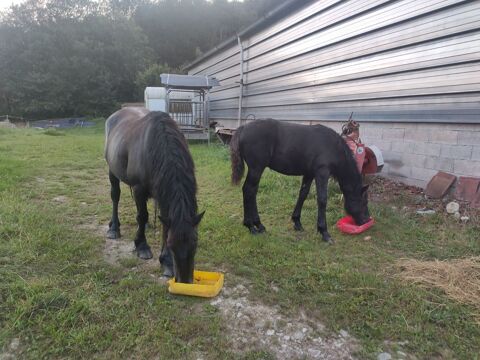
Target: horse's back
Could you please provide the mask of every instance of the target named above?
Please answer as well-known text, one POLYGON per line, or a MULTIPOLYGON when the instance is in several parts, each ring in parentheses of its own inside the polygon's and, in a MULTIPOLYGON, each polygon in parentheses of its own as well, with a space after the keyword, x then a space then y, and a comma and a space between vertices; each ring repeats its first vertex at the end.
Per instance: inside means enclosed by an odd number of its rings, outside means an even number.
POLYGON ((106 142, 105 145, 105 157, 111 171, 117 178, 130 185, 134 185, 141 181, 140 169, 143 165, 143 154, 142 156, 143 145, 146 140, 148 123, 144 119, 150 113, 147 109, 139 107, 128 107, 117 111, 108 118, 105 125, 106 142))
POLYGON ((274 170, 287 175, 304 175, 314 173, 319 166, 330 166, 336 161, 339 154, 342 150, 341 138, 333 129, 320 125, 307 126, 270 119, 254 121, 246 125, 242 131, 240 142, 243 157, 249 166, 255 166, 257 162, 259 166, 267 166, 274 170))

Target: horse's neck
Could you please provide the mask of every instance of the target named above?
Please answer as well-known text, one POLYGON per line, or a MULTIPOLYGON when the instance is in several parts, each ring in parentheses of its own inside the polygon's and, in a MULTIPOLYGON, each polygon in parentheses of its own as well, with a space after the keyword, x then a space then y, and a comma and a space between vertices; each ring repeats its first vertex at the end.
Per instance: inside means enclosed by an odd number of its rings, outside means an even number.
POLYGON ((346 199, 351 197, 357 190, 361 189, 362 183, 362 179, 360 174, 359 174, 355 163, 353 167, 347 160, 341 167, 341 171, 338 171, 336 175, 337 180, 340 186, 341 190, 344 195, 346 199))
POLYGON ((157 184, 156 200, 160 207, 162 214, 168 215, 171 220, 179 221, 188 220, 195 215, 197 204, 195 192, 195 186, 191 184, 181 183, 163 183, 161 182, 157 184))

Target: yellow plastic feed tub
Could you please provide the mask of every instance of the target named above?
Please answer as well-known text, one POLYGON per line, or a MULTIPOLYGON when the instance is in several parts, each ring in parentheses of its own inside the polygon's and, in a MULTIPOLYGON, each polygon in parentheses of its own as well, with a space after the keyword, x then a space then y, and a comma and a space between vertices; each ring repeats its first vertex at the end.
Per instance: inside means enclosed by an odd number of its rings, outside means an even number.
POLYGON ((215 272, 197 271, 195 269, 193 284, 177 283, 174 278, 170 279, 167 284, 169 284, 168 291, 173 294, 194 296, 201 297, 215 297, 220 291, 223 286, 224 280, 224 273, 215 272))

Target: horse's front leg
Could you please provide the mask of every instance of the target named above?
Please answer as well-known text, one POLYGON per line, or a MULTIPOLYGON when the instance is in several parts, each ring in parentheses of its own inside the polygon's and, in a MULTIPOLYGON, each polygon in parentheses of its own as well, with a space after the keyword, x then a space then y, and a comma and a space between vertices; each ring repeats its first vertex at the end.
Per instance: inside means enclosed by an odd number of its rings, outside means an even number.
POLYGON ((151 259, 153 255, 145 237, 145 230, 148 220, 147 201, 148 197, 146 192, 143 188, 139 186, 135 186, 133 189, 133 193, 135 201, 137 208, 137 222, 138 226, 136 235, 134 241, 135 245, 135 249, 139 258, 147 260, 147 259, 151 259))
POLYGON ((327 194, 328 192, 328 184, 329 174, 328 170, 321 168, 323 169, 318 170, 315 176, 317 195, 318 214, 317 227, 318 232, 320 232, 324 241, 328 242, 329 244, 333 244, 334 242, 329 233, 327 229, 326 216, 327 194))
POLYGON ((302 180, 302 184, 300 190, 298 199, 294 210, 292 214, 291 218, 294 223, 294 229, 298 231, 302 231, 303 227, 300 220, 301 218, 301 213, 304 202, 309 193, 311 185, 313 178, 311 177, 304 176, 302 180))
POLYGON ((249 169, 245 182, 242 189, 243 191, 244 213, 244 225, 249 229, 252 234, 263 233, 266 229, 261 223, 259 215, 257 206, 256 197, 258 190, 260 179, 264 169, 249 169))
POLYGON ((120 224, 118 214, 118 206, 121 192, 120 187, 120 182, 118 178, 109 170, 109 177, 111 185, 111 196, 113 208, 112 212, 112 216, 107 233, 107 238, 112 239, 116 239, 121 237, 120 230, 120 224))
POLYGON ((160 263, 163 268, 163 276, 166 277, 171 278, 175 275, 174 274, 173 262, 171 253, 167 247, 167 242, 169 227, 168 229, 168 224, 163 223, 162 228, 162 236, 163 240, 161 254, 160 252, 159 261, 160 263))

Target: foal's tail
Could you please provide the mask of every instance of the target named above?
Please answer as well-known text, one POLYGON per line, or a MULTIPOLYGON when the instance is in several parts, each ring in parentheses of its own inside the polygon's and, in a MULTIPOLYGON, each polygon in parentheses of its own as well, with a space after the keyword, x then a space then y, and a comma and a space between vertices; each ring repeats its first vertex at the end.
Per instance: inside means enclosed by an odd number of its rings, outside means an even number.
POLYGON ((244 126, 240 126, 235 132, 231 140, 230 145, 230 152, 232 172, 231 178, 232 184, 237 185, 239 184, 244 174, 244 161, 241 154, 240 149, 240 136, 244 126))

